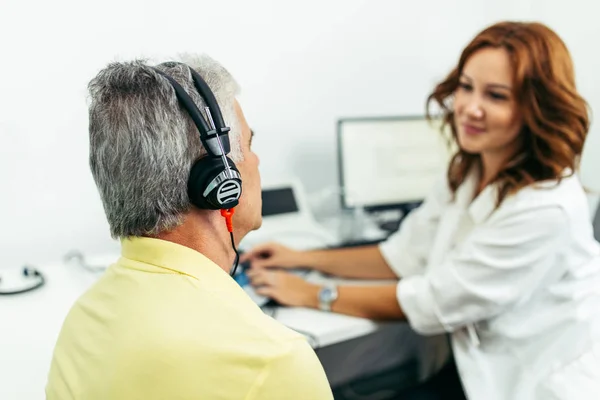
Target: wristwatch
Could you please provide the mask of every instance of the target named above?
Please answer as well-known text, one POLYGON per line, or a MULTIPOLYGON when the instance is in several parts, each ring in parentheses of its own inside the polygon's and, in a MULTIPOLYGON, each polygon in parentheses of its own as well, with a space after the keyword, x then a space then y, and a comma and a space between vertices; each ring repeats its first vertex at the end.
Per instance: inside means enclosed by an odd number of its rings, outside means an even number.
POLYGON ((338 293, 337 286, 332 284, 327 284, 321 288, 318 294, 319 309, 323 311, 331 311, 331 306, 334 301, 338 298, 338 293))

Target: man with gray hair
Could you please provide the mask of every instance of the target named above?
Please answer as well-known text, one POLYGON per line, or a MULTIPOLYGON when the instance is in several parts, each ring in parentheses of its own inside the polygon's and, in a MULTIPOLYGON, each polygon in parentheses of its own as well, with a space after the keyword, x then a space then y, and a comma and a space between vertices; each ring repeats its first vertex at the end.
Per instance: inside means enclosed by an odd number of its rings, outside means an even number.
POLYGON ((208 57, 200 57, 181 63, 169 62, 153 67, 142 61, 109 64, 90 83, 90 166, 105 209, 112 236, 121 240, 123 254, 75 304, 66 318, 55 348, 46 389, 47 399, 128 399, 298 399, 309 400, 331 399, 332 395, 322 367, 304 337, 284 327, 263 313, 228 274, 236 254, 236 242, 261 225, 261 191, 257 157, 251 148, 252 134, 236 98, 238 85, 224 68, 208 57), (226 226, 220 205, 196 199, 192 185, 195 174, 213 173, 195 170, 201 167, 224 168, 227 163, 225 178, 212 179, 216 185, 227 179, 242 182, 241 197, 234 199, 236 213, 226 226), (197 73, 212 91, 228 127, 229 146, 224 136, 219 141, 200 140, 199 126, 182 97, 187 93, 215 136, 220 127, 209 106, 211 102, 198 85, 197 73), (220 148, 223 153, 212 161, 204 161, 220 148), (209 155, 203 143, 208 143, 209 155))

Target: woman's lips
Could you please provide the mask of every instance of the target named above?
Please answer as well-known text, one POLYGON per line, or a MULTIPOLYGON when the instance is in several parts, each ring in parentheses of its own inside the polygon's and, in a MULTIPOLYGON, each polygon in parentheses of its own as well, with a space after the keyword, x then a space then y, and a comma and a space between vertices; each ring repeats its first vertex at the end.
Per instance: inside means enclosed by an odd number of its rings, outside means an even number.
POLYGON ((481 134, 485 132, 485 129, 473 125, 467 124, 463 124, 463 128, 466 134, 471 135, 477 135, 481 134))

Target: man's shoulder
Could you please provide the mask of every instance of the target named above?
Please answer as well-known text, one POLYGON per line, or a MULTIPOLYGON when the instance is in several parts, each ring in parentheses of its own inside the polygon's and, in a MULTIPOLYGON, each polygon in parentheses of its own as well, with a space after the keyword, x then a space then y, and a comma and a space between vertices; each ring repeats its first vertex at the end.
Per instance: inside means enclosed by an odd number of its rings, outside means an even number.
POLYGON ((262 377, 257 380, 253 391, 255 395, 252 399, 267 399, 284 398, 292 400, 301 399, 328 400, 333 398, 330 386, 322 365, 314 351, 303 338, 293 338, 280 343, 280 353, 276 356, 265 359, 265 366, 263 370, 262 377))
MULTIPOLYGON (((220 286, 181 275, 157 275, 138 277, 124 276, 113 268, 77 300, 65 320, 56 350, 54 371, 73 370, 72 365, 78 364, 76 370, 93 371, 96 375, 111 371, 104 379, 106 384, 117 385, 110 379, 126 376, 131 385, 139 388, 148 383, 144 378, 160 368, 165 379, 157 380, 156 385, 168 388, 181 387, 181 377, 191 374, 187 380, 193 388, 179 388, 206 393, 210 388, 225 385, 224 376, 236 376, 237 391, 243 391, 255 387, 277 393, 278 388, 264 387, 259 382, 265 375, 278 382, 285 382, 289 379, 316 376, 314 372, 303 372, 304 368, 312 369, 321 368, 317 357, 303 336, 284 326, 267 315, 238 288, 230 285, 220 286), (91 358, 81 357, 76 353, 83 349, 98 356, 91 358), (126 360, 118 365, 113 364, 115 359, 126 360)), ((73 376, 64 378, 70 382, 79 381, 82 377, 73 376)), ((93 382, 83 382, 84 386, 93 382)))
POLYGON ((305 337, 299 333, 287 327, 265 314, 257 307, 249 307, 245 312, 237 315, 233 314, 234 319, 230 323, 236 326, 239 332, 243 332, 243 334, 237 336, 241 342, 253 347, 255 346, 263 349, 262 354, 268 358, 277 357, 293 356, 293 354, 305 351, 312 351, 305 337))
POLYGON ((267 315, 236 285, 204 283, 183 275, 163 276, 161 280, 167 280, 169 284, 159 285, 154 278, 151 282, 136 280, 139 285, 120 285, 121 276, 113 271, 108 271, 108 276, 95 284, 74 304, 67 322, 70 328, 78 330, 89 323, 96 327, 100 321, 104 332, 110 332, 115 340, 134 341, 124 347, 133 348, 145 347, 148 352, 165 352, 162 343, 166 343, 173 353, 195 357, 202 354, 225 352, 234 347, 241 354, 253 355, 253 349, 260 349, 259 356, 267 358, 292 355, 296 352, 304 351, 304 346, 296 343, 307 343, 306 338, 267 315), (165 290, 157 292, 162 286, 165 290))

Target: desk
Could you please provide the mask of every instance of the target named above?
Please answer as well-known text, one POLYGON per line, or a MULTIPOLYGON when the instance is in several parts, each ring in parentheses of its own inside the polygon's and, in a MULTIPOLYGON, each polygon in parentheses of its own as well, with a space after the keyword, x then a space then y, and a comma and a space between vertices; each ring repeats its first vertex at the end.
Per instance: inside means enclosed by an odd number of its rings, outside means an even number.
MULTIPOLYGON (((274 316, 277 320, 283 324, 297 331, 309 333, 317 342, 312 347, 323 347, 373 333, 389 323, 379 323, 368 319, 355 317, 312 309, 293 307, 278 307, 274 316)), ((338 285, 362 285, 367 284, 372 285, 389 283, 394 281, 372 281, 353 280, 328 277, 314 271, 312 271, 302 277, 310 282, 317 284, 334 283, 338 285)))
POLYGON ((35 291, 19 295, 0 297, 0 400, 37 400, 45 398, 44 391, 53 351, 63 321, 75 301, 98 277, 86 271, 58 264, 36 268, 46 276, 46 285, 35 291))
MULTIPOLYGON (((308 333, 308 339, 315 349, 327 374, 330 384, 334 387, 352 387, 349 383, 365 377, 372 376, 403 366, 408 367, 403 371, 397 371, 398 377, 397 381, 404 380, 409 383, 415 380, 424 380, 439 370, 450 356, 450 349, 446 336, 423 337, 415 333, 406 322, 377 322, 367 319, 303 308, 280 308, 275 309, 275 318, 283 324, 302 333, 308 333)), ((329 282, 339 285, 372 285, 393 283, 393 280, 361 280, 345 279, 325 276, 317 272, 313 271, 304 277, 308 281, 318 284, 329 282)), ((360 396, 350 396, 347 398, 360 398, 360 396)))
MULTIPOLYGON (((99 275, 72 265, 57 264, 37 268, 46 276, 46 285, 40 289, 25 294, 0 298, 0 384, 0 400, 35 400, 44 398, 44 389, 55 343, 64 319, 75 300, 95 282, 99 275)), ((394 323, 381 324, 365 319, 300 308, 278 308, 275 318, 282 323, 294 329, 308 333, 315 338, 320 356, 332 385, 356 378, 373 364, 364 360, 365 352, 389 353, 391 348, 385 348, 381 332, 389 332, 394 346, 406 347, 407 351, 394 349, 393 354, 401 360, 418 357, 419 347, 415 341, 420 342, 406 324, 394 323), (342 343, 353 343, 354 353, 344 349, 341 355, 335 348, 342 343), (357 347, 356 341, 363 337, 379 338, 373 343, 357 347), (398 338, 412 336, 407 347, 398 343, 398 338), (340 367, 339 356, 354 365, 340 367), (361 360, 350 358, 362 353, 361 360), (404 333, 398 337, 399 329, 404 333)), ((439 368, 436 362, 426 367, 426 371, 439 368)), ((324 278, 314 275, 311 280, 324 278)))
POLYGON ((375 332, 380 328, 380 325, 370 320, 361 318, 351 317, 339 314, 329 313, 311 309, 290 307, 278 307, 274 316, 276 320, 289 327, 302 333, 309 333, 309 343, 313 338, 316 343, 311 343, 314 349, 328 346, 375 332))

